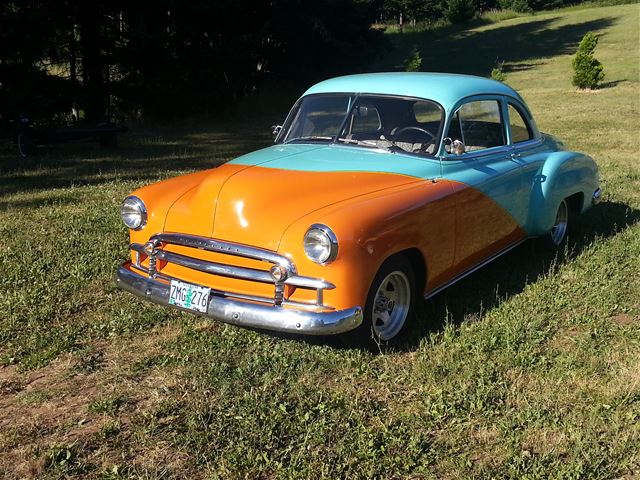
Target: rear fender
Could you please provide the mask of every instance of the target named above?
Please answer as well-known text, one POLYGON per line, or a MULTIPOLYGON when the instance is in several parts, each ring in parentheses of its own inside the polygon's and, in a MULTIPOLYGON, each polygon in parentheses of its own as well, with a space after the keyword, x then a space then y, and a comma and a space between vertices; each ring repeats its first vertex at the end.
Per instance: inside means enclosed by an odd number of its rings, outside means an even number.
POLYGON ((531 236, 544 235, 550 231, 554 223, 558 207, 562 200, 578 193, 582 193, 583 202, 579 209, 581 213, 587 210, 591 205, 592 196, 598 185, 598 171, 597 166, 591 157, 576 152, 566 151, 558 151, 550 154, 533 180, 533 184, 529 212, 529 223, 527 230, 531 236))

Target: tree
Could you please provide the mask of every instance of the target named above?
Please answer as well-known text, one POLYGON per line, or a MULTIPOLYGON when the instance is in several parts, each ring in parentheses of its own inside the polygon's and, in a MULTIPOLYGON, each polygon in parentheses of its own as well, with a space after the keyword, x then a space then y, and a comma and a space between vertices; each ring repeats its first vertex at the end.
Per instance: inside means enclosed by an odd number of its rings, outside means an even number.
POLYGON ((113 105, 124 111, 167 115, 198 113, 222 114, 225 107, 254 92, 270 81, 282 88, 292 86, 297 90, 321 78, 361 70, 384 50, 384 34, 370 27, 383 0, 271 0, 265 3, 246 0, 142 0, 134 3, 121 0, 4 0, 0 5, 0 116, 13 119, 23 111, 33 118, 36 109, 49 119, 61 118, 76 105, 86 121, 93 124, 114 116, 113 105))
POLYGON ((410 72, 416 72, 421 71, 422 67, 422 58, 418 49, 415 45, 410 53, 409 57, 404 61, 405 71, 410 72))
POLYGON ((572 81, 573 85, 581 89, 593 89, 597 88, 599 83, 603 80, 605 75, 604 68, 598 60, 594 58, 593 54, 598 42, 598 36, 592 32, 588 32, 582 39, 580 43, 576 54, 573 60, 574 75, 572 81))
POLYGON ((476 10, 475 0, 447 0, 446 6, 444 10, 445 19, 446 17, 453 24, 464 23, 470 20, 475 16, 476 10))

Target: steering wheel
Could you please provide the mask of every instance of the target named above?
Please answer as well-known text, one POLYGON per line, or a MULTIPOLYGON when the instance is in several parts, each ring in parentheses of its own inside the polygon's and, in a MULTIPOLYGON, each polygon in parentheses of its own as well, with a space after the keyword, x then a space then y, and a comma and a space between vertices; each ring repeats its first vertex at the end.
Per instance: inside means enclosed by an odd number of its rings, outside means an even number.
POLYGON ((406 126, 399 129, 392 133, 393 138, 396 139, 403 133, 406 131, 413 130, 429 135, 431 141, 436 139, 436 135, 435 135, 429 131, 421 127, 415 126, 406 126))
POLYGON ((435 143, 436 135, 425 129, 421 127, 415 126, 406 126, 399 129, 392 133, 393 140, 394 144, 403 132, 411 130, 414 130, 427 135, 430 137, 429 141, 426 143, 422 143, 421 147, 417 150, 414 150, 414 152, 425 153, 427 149, 432 142, 435 143))

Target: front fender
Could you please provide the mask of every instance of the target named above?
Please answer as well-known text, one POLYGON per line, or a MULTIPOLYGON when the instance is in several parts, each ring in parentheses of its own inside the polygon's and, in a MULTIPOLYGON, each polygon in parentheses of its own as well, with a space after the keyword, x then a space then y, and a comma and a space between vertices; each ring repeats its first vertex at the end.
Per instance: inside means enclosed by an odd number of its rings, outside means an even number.
POLYGON ((568 151, 558 151, 550 154, 532 179, 533 183, 530 202, 527 230, 531 236, 544 235, 550 231, 554 223, 558 207, 561 201, 580 192, 582 199, 580 214, 590 207, 592 195, 599 183, 597 165, 591 157, 580 153, 568 151))
POLYGON ((327 303, 337 308, 350 308, 345 306, 364 305, 370 285, 381 264, 393 254, 409 249, 417 249, 426 261, 425 266, 429 279, 444 273, 452 265, 455 240, 455 200, 451 181, 441 180, 435 183, 424 181, 363 196, 326 207, 310 214, 293 223, 283 235, 278 252, 291 258, 300 274, 322 278, 336 285, 336 289, 326 292, 327 303), (308 228, 315 223, 321 223, 331 227, 338 239, 338 255, 334 262, 324 266, 316 264, 307 258, 303 249, 303 238, 308 228))

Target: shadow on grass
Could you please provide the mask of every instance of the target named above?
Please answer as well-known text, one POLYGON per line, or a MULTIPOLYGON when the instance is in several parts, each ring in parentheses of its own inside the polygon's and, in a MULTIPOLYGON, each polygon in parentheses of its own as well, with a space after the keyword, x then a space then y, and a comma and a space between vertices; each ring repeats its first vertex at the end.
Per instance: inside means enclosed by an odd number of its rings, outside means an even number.
MULTIPOLYGON (((422 339, 435 332, 442 331, 447 323, 457 326, 466 321, 481 321, 487 312, 524 290, 526 286, 549 274, 552 270, 580 255, 583 250, 596 241, 603 241, 614 236, 621 231, 640 222, 640 210, 633 209, 624 204, 615 202, 603 202, 593 208, 574 222, 564 249, 558 251, 543 247, 537 240, 530 240, 424 302, 424 318, 407 333, 408 340, 393 350, 412 351, 418 347, 422 339)), ((344 344, 338 337, 307 337, 301 340, 311 344, 325 343, 335 348, 344 349, 354 348, 344 344)))
POLYGON ((615 88, 618 84, 626 82, 626 80, 616 80, 614 81, 604 82, 599 85, 598 88, 599 89, 615 88))
POLYGON ((425 302, 425 322, 417 327, 412 338, 405 347, 410 350, 417 347, 421 339, 432 332, 442 330, 447 322, 457 326, 466 320, 481 320, 486 312, 512 297, 522 292, 526 286, 545 276, 558 267, 580 255, 584 249, 597 241, 604 241, 640 221, 640 211, 618 202, 603 202, 590 210, 574 222, 564 249, 560 250, 546 248, 534 239, 527 242, 462 280, 425 302))
MULTIPOLYGON (((222 132, 218 129, 194 133, 182 133, 170 132, 159 135, 156 131, 123 136, 120 147, 115 150, 103 149, 92 143, 80 143, 42 147, 35 156, 25 159, 20 158, 11 143, 0 147, 0 196, 23 192, 34 192, 73 186, 97 185, 113 181, 138 181, 143 183, 190 170, 212 168, 240 155, 269 145, 272 140, 267 127, 260 130, 252 129, 246 135, 239 132, 222 132)), ((24 201, 22 207, 26 208, 39 206, 39 201, 24 201)), ((0 202, 0 208, 13 205, 14 201, 0 202)))
POLYGON ((534 60, 565 54, 574 53, 581 39, 587 32, 604 30, 617 20, 614 16, 580 23, 559 26, 554 28, 552 24, 559 16, 544 19, 536 20, 479 31, 472 30, 474 25, 465 30, 455 26, 433 31, 398 33, 389 34, 397 55, 390 55, 391 63, 377 64, 376 68, 394 69, 403 68, 401 64, 414 46, 418 49, 423 59, 424 70, 431 71, 473 74, 487 77, 497 60, 516 65, 506 65, 504 70, 526 70, 535 66, 534 60))

